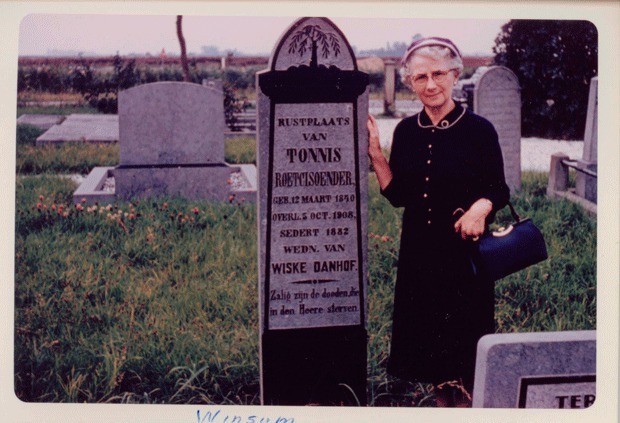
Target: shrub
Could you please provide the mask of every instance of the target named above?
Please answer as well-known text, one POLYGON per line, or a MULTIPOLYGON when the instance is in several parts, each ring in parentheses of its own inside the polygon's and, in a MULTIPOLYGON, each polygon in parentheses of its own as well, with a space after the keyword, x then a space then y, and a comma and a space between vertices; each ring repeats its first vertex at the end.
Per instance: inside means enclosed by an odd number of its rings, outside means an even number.
POLYGON ((598 52, 596 27, 588 21, 512 20, 502 27, 501 32, 495 40, 495 63, 509 68, 517 75, 521 87, 522 105, 522 121, 523 135, 563 139, 581 139, 584 133, 590 81, 598 72, 598 52))

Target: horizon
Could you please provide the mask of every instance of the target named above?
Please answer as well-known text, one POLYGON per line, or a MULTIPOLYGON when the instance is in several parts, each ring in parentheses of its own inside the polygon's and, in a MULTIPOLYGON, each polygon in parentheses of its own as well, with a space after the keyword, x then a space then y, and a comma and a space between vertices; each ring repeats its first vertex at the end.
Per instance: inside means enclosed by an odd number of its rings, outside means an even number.
MULTIPOLYGON (((176 30, 176 15, 161 16, 141 15, 107 15, 31 14, 24 17, 20 24, 18 57, 70 57, 79 56, 94 57, 119 55, 124 56, 159 56, 163 49, 171 57, 181 55, 176 30), (160 31, 162 27, 169 28, 164 32, 160 31)), ((438 35, 452 39, 465 56, 491 56, 495 38, 508 19, 419 19, 397 18, 340 18, 331 19, 342 31, 351 45, 359 52, 381 49, 396 43, 409 44, 415 35, 432 36, 438 35)), ((233 51, 235 56, 269 57, 280 35, 297 17, 288 17, 183 16, 183 30, 189 57, 211 57, 202 53, 205 48, 222 53, 233 51), (253 33, 261 33, 260 37, 247 36, 253 33)))

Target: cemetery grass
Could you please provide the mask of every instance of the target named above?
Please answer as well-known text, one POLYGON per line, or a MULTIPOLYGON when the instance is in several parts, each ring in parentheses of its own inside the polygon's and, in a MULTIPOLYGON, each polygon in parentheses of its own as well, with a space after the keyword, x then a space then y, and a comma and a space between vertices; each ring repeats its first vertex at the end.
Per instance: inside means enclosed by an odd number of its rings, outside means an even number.
MULTIPOLYGON (((43 174, 79 174, 86 175, 96 166, 116 166, 119 162, 119 147, 118 143, 107 144, 67 143, 57 146, 36 146, 35 141, 44 131, 32 125, 19 124, 17 128, 16 137, 16 173, 20 175, 43 174)), ((237 164, 256 163, 255 156, 255 139, 251 137, 225 139, 225 159, 228 163, 237 164)))
MULTIPOLYGON (((15 320, 15 387, 18 397, 26 401, 65 402, 259 404, 256 219, 254 205, 210 204, 172 199, 151 200, 97 208, 71 205, 71 194, 75 187, 71 181, 53 176, 19 178, 16 183, 15 320)), ((550 259, 496 283, 496 328, 498 332, 518 332, 595 329, 596 325, 596 223, 577 206, 564 200, 552 202, 545 197, 546 174, 525 174, 523 191, 512 200, 522 216, 530 216, 545 234, 550 259)), ((431 385, 403 383, 386 376, 385 369, 389 348, 393 295, 402 211, 391 207, 379 194, 375 178, 371 175, 369 195, 368 400, 372 406, 433 406, 434 399, 431 385)), ((510 221, 507 209, 497 219, 500 224, 510 221)))
POLYGON ((100 112, 95 108, 88 105, 67 105, 47 106, 38 105, 34 106, 17 106, 17 118, 24 114, 37 114, 60 115, 66 116, 72 114, 99 114, 100 112))

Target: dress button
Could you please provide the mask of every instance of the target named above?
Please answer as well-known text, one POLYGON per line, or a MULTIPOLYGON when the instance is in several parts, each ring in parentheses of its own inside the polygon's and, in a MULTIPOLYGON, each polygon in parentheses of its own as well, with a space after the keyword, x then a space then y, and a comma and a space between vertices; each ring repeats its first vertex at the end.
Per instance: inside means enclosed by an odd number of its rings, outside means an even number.
POLYGON ((427 181, 428 182, 430 178, 429 177, 425 177, 425 181, 427 181))
POLYGON ((432 148, 432 144, 429 144, 428 147, 430 150, 432 148))
POLYGON ((427 198, 428 196, 427 192, 426 194, 425 192, 423 195, 424 198, 427 198))
POLYGON ((431 208, 428 208, 428 212, 431 212, 431 208))
POLYGON ((427 223, 429 225, 431 225, 431 220, 428 220, 427 223))
POLYGON ((431 159, 427 160, 427 164, 431 164, 431 160, 429 160, 431 159))

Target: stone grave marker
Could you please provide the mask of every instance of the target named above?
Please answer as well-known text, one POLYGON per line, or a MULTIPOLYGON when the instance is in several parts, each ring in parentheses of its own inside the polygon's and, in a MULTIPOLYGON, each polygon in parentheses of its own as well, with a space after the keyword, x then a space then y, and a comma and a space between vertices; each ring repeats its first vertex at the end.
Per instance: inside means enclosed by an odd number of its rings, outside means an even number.
POLYGON ((564 332, 550 332, 485 335, 478 343, 473 399, 473 407, 496 408, 586 408, 592 405, 596 397, 596 344, 595 331, 568 331, 564 332))
POLYGON ((396 62, 391 59, 387 59, 383 62, 385 67, 384 74, 384 114, 390 116, 394 116, 396 112, 396 100, 395 96, 396 78, 396 62))
MULTIPOLYGON (((578 166, 583 169, 587 169, 597 172, 597 151, 598 117, 598 77, 593 77, 591 80, 584 137, 584 147, 582 159, 578 161, 578 166)), ((597 202, 597 178, 583 173, 584 172, 577 172, 576 179, 576 191, 577 195, 595 203, 597 202)))
POLYGON ((261 344, 261 390, 263 404, 294 404, 353 405, 366 403, 366 364, 367 184, 367 149, 368 75, 358 71, 353 52, 343 34, 330 20, 323 18, 302 18, 293 23, 280 38, 271 56, 268 69, 257 75, 258 110, 259 226, 259 256, 261 344))
POLYGON ((35 126, 41 129, 46 131, 55 125, 59 125, 65 118, 65 116, 58 115, 40 114, 22 114, 17 120, 17 124, 26 124, 35 126))
POLYGON ((71 114, 58 124, 52 126, 45 132, 36 139, 36 146, 47 145, 56 145, 64 143, 73 142, 106 143, 116 143, 119 139, 118 116, 114 115, 84 114, 71 114))
POLYGON ((494 125, 499 137, 499 142, 503 156, 506 182, 512 192, 521 188, 521 160, 520 156, 521 142, 521 102, 520 87, 516 76, 510 69, 500 66, 493 66, 486 69, 478 79, 473 91, 473 111, 489 120, 494 125))
POLYGON ((134 87, 119 93, 119 116, 120 164, 113 170, 117 198, 126 199, 166 195, 196 199, 205 198, 226 201, 229 191, 227 181, 233 171, 239 171, 224 162, 224 127, 223 100, 221 91, 197 84, 181 82, 158 82, 134 87))

